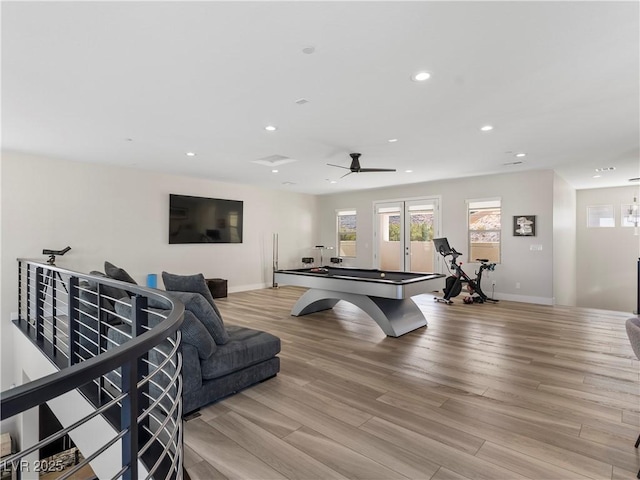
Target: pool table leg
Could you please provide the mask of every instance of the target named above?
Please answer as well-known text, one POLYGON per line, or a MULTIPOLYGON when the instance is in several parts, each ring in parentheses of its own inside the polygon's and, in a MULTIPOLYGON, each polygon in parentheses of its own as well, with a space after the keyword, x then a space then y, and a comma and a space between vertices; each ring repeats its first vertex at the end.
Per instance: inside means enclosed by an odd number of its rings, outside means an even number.
POLYGON ((300 316, 325 310, 333 308, 340 299, 325 296, 325 290, 309 289, 300 297, 292 309, 291 315, 296 316, 300 316))
POLYGON ((373 318, 387 336, 398 337, 416 329, 427 325, 426 319, 416 304, 410 299, 399 300, 318 289, 308 289, 298 300, 290 313, 295 316, 300 316, 332 308, 340 299, 353 304, 373 318))

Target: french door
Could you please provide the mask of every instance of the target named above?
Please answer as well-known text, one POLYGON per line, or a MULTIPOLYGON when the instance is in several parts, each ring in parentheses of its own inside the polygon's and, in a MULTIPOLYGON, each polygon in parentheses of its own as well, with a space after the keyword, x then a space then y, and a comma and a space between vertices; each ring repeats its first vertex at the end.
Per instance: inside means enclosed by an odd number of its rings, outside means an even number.
POLYGON ((439 198, 425 198, 413 200, 386 202, 378 202, 374 204, 375 219, 374 224, 374 266, 382 270, 424 272, 434 272, 439 270, 436 255, 433 248, 432 239, 439 235, 439 198))

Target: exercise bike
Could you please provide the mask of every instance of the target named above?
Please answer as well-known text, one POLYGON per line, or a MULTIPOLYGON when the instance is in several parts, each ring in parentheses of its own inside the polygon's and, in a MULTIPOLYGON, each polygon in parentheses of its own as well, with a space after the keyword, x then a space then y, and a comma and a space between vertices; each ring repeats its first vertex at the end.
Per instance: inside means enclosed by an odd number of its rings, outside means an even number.
POLYGON ((443 288, 444 297, 434 297, 435 301, 452 304, 451 298, 461 294, 463 282, 467 284, 470 295, 465 298, 465 303, 483 303, 488 301, 493 302, 498 302, 498 300, 488 297, 481 289, 481 283, 482 275, 485 270, 494 271, 496 263, 490 263, 488 259, 475 259, 481 263, 475 279, 470 278, 463 270, 461 265, 456 259, 462 254, 449 246, 447 238, 433 239, 435 250, 444 257, 451 256, 450 265, 453 270, 453 274, 446 279, 444 290, 443 288))

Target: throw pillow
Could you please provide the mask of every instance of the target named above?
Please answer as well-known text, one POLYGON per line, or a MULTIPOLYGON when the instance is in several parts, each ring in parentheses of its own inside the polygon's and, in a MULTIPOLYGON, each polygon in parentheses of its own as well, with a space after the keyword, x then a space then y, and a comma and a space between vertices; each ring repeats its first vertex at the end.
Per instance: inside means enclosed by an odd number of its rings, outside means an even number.
POLYGON ((215 310, 212 306, 201 294, 194 292, 184 292, 170 291, 169 295, 181 301, 184 305, 186 310, 192 312, 198 320, 200 320, 217 345, 224 345, 230 340, 229 335, 222 320, 217 314, 215 310))
POLYGON ((166 291, 192 292, 199 293, 208 301, 215 311, 216 315, 223 321, 222 316, 215 303, 212 295, 206 283, 206 281, 202 273, 193 275, 177 275, 162 271, 162 276, 166 291))
POLYGON ((208 359, 216 351, 217 346, 202 323, 196 318, 194 314, 189 311, 185 311, 184 316, 184 320, 181 326, 182 336, 182 341, 195 346, 198 352, 198 356, 203 360, 208 359))
MULTIPOLYGON (((204 326, 193 313, 185 310, 184 319, 180 329, 182 333, 182 341, 194 346, 198 353, 199 358, 206 360, 216 351, 217 347, 210 334, 204 326)), ((131 319, 132 309, 130 301, 124 301, 116 303, 115 309, 117 313, 123 317, 131 319)), ((157 316, 150 316, 150 326, 155 326, 160 318, 157 316)))
POLYGON ((136 285, 137 283, 124 269, 117 267, 106 260, 104 265, 105 271, 107 276, 113 279, 118 280, 136 285))
MULTIPOLYGON (((82 281, 79 285, 79 309, 81 313, 79 319, 81 324, 89 324, 97 320, 99 314, 97 306, 98 299, 95 287, 91 287, 90 282, 82 281)), ((114 303, 105 297, 101 298, 101 308, 104 313, 103 319, 108 323, 112 325, 118 324, 122 321, 111 312, 115 312, 114 303)))
MULTIPOLYGON (((130 296, 128 292, 122 289, 102 284, 101 287, 101 293, 109 297, 114 300, 130 296)), ((89 287, 93 292, 97 291, 97 287, 98 283, 94 281, 88 280, 89 287)), ((106 278, 112 278, 101 272, 95 271, 91 271, 90 275, 106 278)))

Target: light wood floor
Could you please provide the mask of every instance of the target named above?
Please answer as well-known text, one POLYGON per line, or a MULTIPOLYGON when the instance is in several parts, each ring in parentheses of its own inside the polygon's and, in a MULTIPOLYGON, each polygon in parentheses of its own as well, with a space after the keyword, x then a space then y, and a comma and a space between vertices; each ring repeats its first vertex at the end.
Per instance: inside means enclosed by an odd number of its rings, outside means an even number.
POLYGON ((626 337, 624 322, 631 314, 588 309, 542 306, 510 302, 464 305, 460 295, 453 306, 435 303, 431 294, 416 298, 430 325, 399 338, 388 338, 370 318, 351 305, 341 301, 333 310, 301 317, 290 317, 290 309, 304 290, 292 286, 232 294, 217 302, 227 322, 269 331, 282 339, 281 370, 278 376, 201 410, 201 416, 185 422, 185 466, 192 479, 310 479, 314 478, 463 480, 468 479, 633 479, 640 467, 640 455, 633 445, 640 431, 640 368, 626 337))

